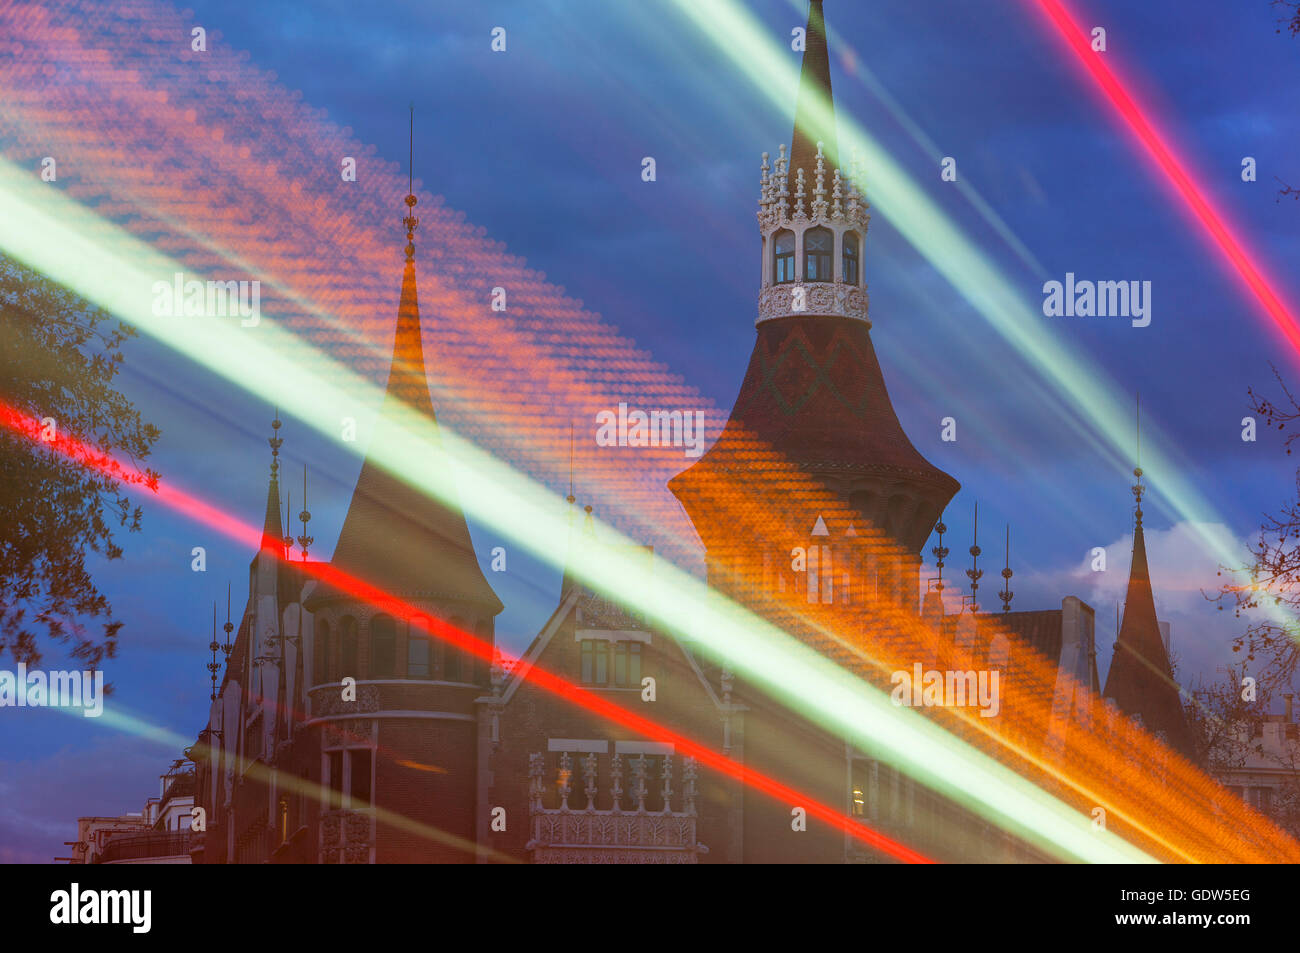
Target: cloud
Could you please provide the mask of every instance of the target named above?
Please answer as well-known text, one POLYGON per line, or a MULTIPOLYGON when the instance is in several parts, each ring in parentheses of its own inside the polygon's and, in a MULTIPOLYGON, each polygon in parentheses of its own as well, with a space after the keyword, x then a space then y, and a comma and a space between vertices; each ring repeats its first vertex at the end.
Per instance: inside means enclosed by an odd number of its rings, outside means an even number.
MULTIPOLYGON (((1166 529, 1144 528, 1144 537, 1158 619, 1171 625, 1171 650, 1178 660, 1180 680, 1185 684, 1201 675, 1212 677, 1215 669, 1231 659, 1230 643, 1245 627, 1230 611, 1220 612, 1204 595, 1214 595, 1227 578, 1218 576, 1221 565, 1217 545, 1233 554, 1232 565, 1248 565, 1248 545, 1223 524, 1181 521, 1166 529)), ((1096 609, 1098 664, 1104 678, 1103 658, 1108 662, 1114 640, 1114 607, 1125 601, 1132 557, 1133 536, 1131 532, 1105 546, 1105 571, 1093 572, 1091 553, 1063 574, 1064 585, 1096 609)))
POLYGON ((0 761, 0 863, 50 863, 55 856, 67 856, 69 849, 63 844, 76 838, 78 816, 113 816, 142 810, 148 797, 157 795, 158 777, 168 769, 171 760, 156 741, 113 734, 100 736, 87 746, 66 746, 40 760, 0 761))

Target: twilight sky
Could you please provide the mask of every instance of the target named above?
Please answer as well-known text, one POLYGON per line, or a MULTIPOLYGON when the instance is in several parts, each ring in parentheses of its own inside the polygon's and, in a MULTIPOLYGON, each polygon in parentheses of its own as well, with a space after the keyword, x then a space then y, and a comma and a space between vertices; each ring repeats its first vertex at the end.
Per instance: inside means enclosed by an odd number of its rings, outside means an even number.
MULTIPOLYGON (((790 140, 795 87, 779 109, 667 0, 483 0, 473 3, 241 3, 194 0, 185 21, 201 24, 389 162, 407 168, 407 103, 416 107, 415 174, 432 191, 723 409, 732 404, 753 345, 759 259, 755 220, 760 154, 790 140), (642 183, 640 161, 656 156, 659 181, 642 183), (491 29, 508 29, 507 52, 490 52, 491 29)), ((837 111, 865 127, 1036 308, 1046 279, 1146 280, 1153 286, 1149 328, 1118 318, 1042 317, 1051 334, 1141 401, 1165 454, 1213 505, 1203 516, 1243 543, 1295 487, 1276 433, 1241 441, 1247 386, 1270 387, 1272 360, 1293 383, 1300 364, 1149 164, 1031 3, 1018 0, 826 0, 837 111), (960 182, 977 192, 1038 265, 1028 264, 953 184, 942 182, 933 150, 957 158, 960 182)), ((1011 523, 1016 609, 1053 608, 1072 593, 1097 608, 1098 665, 1105 672, 1131 547, 1130 462, 1079 439, 1052 389, 1054 368, 1029 366, 881 211, 875 210, 863 255, 875 344, 898 417, 920 451, 964 486, 947 514, 954 554, 964 553, 977 499, 986 555, 1001 559, 1001 526, 1011 523), (1088 552, 1107 546, 1108 572, 1090 572, 1088 552), (939 420, 957 417, 959 440, 941 442, 939 420)), ((1300 40, 1276 34, 1276 10, 1265 0, 1074 1, 1078 20, 1107 28, 1108 55, 1290 302, 1300 303, 1300 203, 1277 199, 1278 178, 1300 185, 1300 40), (1257 158, 1258 182, 1240 180, 1242 157, 1257 158)), ((212 603, 233 579, 239 605, 250 554, 145 501, 145 528, 97 578, 124 624, 119 655, 106 669, 119 709, 192 741, 208 709, 207 645, 212 603), (189 572, 189 549, 208 546, 208 573, 189 572)), ((62 851, 78 816, 139 810, 178 751, 174 744, 50 710, 0 711, 0 861, 44 861, 62 851)), ((166 476, 256 523, 264 504, 270 407, 148 340, 132 343, 121 385, 163 433, 151 463, 166 476)), ((1218 562, 1160 495, 1161 474, 1154 472, 1145 526, 1158 611, 1169 622, 1184 684, 1233 660, 1227 646, 1242 624, 1205 602, 1218 562)), ((312 468, 314 558, 331 552, 361 462, 285 416, 287 475, 312 468)), ((513 650, 525 646, 555 606, 559 572, 519 556, 506 576, 488 575, 507 607, 497 637, 513 650)), ((778 43, 806 18, 802 0, 749 0, 744 4, 778 43)), ((398 201, 393 195, 391 290, 400 283, 398 201)), ((475 530, 480 558, 503 540, 475 530)), ((9 154, 8 124, 0 122, 0 154, 9 154)), ((44 667, 64 667, 52 650, 44 667)))

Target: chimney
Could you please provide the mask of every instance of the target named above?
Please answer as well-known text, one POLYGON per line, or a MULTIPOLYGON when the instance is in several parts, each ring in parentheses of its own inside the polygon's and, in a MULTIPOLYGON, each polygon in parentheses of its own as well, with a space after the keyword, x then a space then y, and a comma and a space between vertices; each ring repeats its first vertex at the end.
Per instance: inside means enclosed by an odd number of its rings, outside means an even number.
POLYGON ((1285 722, 1288 724, 1292 723, 1293 719, 1293 702, 1294 696, 1292 693, 1288 693, 1283 696, 1285 700, 1285 722))

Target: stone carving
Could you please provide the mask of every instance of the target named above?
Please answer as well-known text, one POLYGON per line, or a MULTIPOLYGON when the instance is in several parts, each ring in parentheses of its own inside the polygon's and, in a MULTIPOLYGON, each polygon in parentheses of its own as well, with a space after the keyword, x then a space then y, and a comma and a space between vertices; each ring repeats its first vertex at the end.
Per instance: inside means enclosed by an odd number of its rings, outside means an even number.
POLYGON ((791 316, 822 315, 851 317, 868 322, 868 297, 865 290, 836 283, 794 283, 766 287, 760 292, 758 309, 759 313, 758 323, 770 319, 791 316), (794 291, 797 287, 805 290, 805 307, 800 310, 794 308, 794 291))
POLYGON ((370 685, 359 686, 357 690, 357 698, 355 702, 341 700, 341 687, 334 685, 313 689, 311 693, 312 711, 314 716, 323 716, 374 712, 380 709, 380 698, 378 686, 370 685))
MULTIPOLYGON (((590 754, 583 761, 588 808, 574 811, 563 800, 560 809, 543 808, 541 794, 544 786, 543 754, 534 754, 529 757, 531 838, 527 845, 538 863, 696 863, 707 848, 697 842, 696 791, 697 765, 693 758, 682 759, 681 785, 684 795, 682 810, 673 810, 671 781, 674 759, 666 755, 659 775, 664 796, 664 809, 653 813, 645 809, 647 790, 647 762, 643 755, 633 759, 635 810, 625 812, 621 808, 623 758, 613 754, 610 763, 612 810, 595 809, 598 755, 590 754)), ((567 753, 560 754, 560 778, 572 773, 572 760, 567 753)), ((561 791, 568 786, 562 780, 561 791)))

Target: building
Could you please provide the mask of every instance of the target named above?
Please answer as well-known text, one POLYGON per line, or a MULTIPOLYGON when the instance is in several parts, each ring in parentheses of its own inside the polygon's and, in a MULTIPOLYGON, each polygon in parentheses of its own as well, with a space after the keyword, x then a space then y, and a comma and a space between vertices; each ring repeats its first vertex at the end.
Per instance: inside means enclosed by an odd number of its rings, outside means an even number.
MULTIPOLYGON (((516 664, 491 665, 430 633, 444 622, 491 645, 501 602, 479 568, 464 515, 453 500, 430 501, 366 457, 331 563, 288 560, 292 537, 281 508, 277 419, 260 551, 250 561, 248 598, 238 622, 226 623, 226 665, 195 748, 197 802, 206 812, 206 829, 195 831, 195 861, 364 863, 520 860, 545 863, 844 862, 882 859, 828 824, 793 830, 789 806, 700 767, 669 744, 641 737, 543 690, 531 676, 544 669, 612 700, 631 700, 654 678, 657 721, 947 860, 1039 860, 1040 853, 938 798, 884 762, 809 721, 731 668, 566 573, 553 613, 516 664), (318 579, 327 567, 370 582, 415 611, 397 611, 318 579)), ((1067 595, 1058 609, 1010 613, 1010 567, 1004 570, 1003 614, 979 611, 978 544, 972 546, 971 601, 958 616, 945 612, 941 574, 920 601, 922 551, 936 529, 938 566, 944 565, 942 516, 960 484, 920 455, 899 425, 874 348, 863 267, 869 208, 837 146, 822 0, 811 0, 792 151, 763 161, 759 218, 762 269, 754 350, 729 421, 713 448, 669 483, 704 543, 709 585, 864 677, 879 680, 834 632, 865 635, 927 667, 998 668, 1008 674, 1002 703, 1048 705, 1056 723, 1079 719, 1099 693, 1092 608, 1067 595), (1045 688, 1017 674, 1044 665, 1055 675, 1045 688)), ((424 362, 415 266, 416 198, 408 195, 407 240, 391 367, 374 442, 393 438, 401 415, 413 411, 438 433, 424 362)), ((1117 702, 1175 732, 1171 713, 1151 707, 1142 675, 1111 672, 1117 702)), ((1122 641, 1148 651, 1145 551, 1140 551, 1122 641)), ((569 550, 607 546, 570 496, 569 550)), ((1050 722, 1030 745, 1057 744, 1050 722)), ((654 552, 644 549, 645 573, 654 574, 654 552)), ((435 457, 411 465, 437 470, 435 457)))
POLYGON ((74 849, 68 862, 74 864, 189 864, 195 787, 195 774, 192 766, 187 768, 185 760, 179 759, 159 780, 159 795, 147 799, 142 812, 112 817, 83 817, 78 819, 77 841, 67 844, 74 849))
POLYGON ((1300 726, 1294 721, 1292 694, 1285 696, 1286 710, 1282 715, 1264 715, 1262 722, 1240 725, 1231 737, 1223 740, 1215 760, 1224 765, 1216 773, 1216 778, 1233 794, 1265 816, 1273 819, 1284 829, 1294 833, 1300 828, 1300 726))

